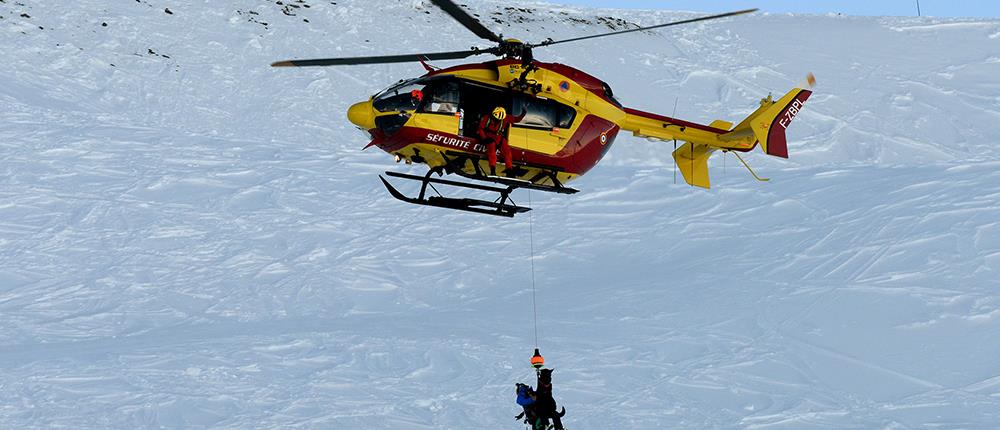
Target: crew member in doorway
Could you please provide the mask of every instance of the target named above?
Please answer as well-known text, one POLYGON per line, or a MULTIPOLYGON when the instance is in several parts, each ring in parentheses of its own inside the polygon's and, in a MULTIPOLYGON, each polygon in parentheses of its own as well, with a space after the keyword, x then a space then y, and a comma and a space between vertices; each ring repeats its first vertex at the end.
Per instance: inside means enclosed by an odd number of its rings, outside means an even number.
POLYGON ((505 172, 507 176, 511 176, 513 168, 511 152, 507 136, 511 124, 517 123, 523 119, 527 112, 524 112, 518 116, 512 117, 508 116, 505 108, 498 106, 493 111, 491 115, 484 116, 480 121, 477 132, 481 141, 486 147, 490 168, 490 175, 496 176, 496 149, 499 144, 502 154, 506 169, 505 172))

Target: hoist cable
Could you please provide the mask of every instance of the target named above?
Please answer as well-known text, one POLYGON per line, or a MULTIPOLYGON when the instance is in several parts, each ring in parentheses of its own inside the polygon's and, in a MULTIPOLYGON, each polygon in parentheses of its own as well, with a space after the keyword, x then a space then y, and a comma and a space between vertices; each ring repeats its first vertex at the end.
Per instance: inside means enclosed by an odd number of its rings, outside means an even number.
MULTIPOLYGON (((533 318, 534 324, 534 343, 536 350, 538 347, 538 329, 537 306, 536 281, 535 278, 534 255, 533 236, 533 219, 530 211, 528 210, 529 224, 530 263, 531 271, 532 295, 533 318)), ((531 190, 528 188, 528 207, 532 207, 531 196, 531 190)))

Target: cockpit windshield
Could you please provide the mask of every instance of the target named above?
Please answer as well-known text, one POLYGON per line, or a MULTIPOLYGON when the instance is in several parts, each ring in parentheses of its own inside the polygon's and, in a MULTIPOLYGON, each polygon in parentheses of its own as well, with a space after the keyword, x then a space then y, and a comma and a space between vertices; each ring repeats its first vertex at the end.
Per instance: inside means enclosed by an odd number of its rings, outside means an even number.
POLYGON ((405 81, 391 87, 375 96, 373 106, 377 110, 381 112, 414 110, 420 102, 420 98, 415 91, 421 91, 425 85, 418 82, 418 78, 413 80, 405 81))
POLYGON ((420 105, 423 100, 425 87, 437 79, 434 77, 423 77, 402 81, 375 95, 374 98, 373 107, 380 112, 389 112, 415 110, 420 105))

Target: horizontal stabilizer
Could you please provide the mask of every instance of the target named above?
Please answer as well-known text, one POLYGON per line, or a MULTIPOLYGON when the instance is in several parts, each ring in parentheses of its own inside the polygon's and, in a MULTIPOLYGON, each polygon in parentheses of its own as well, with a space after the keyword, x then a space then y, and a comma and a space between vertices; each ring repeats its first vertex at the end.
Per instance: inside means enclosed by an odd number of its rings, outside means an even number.
POLYGON ((716 120, 709 124, 709 127, 712 127, 717 129, 728 130, 732 128, 733 126, 734 125, 730 122, 722 120, 716 120))

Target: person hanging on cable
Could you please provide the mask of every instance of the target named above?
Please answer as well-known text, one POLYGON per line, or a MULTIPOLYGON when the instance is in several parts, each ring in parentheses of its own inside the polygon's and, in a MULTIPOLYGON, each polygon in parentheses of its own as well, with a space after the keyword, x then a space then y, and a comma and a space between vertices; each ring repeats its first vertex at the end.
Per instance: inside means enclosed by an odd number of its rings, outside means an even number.
POLYGON ((522 407, 522 411, 519 415, 515 416, 515 419, 524 421, 524 423, 534 426, 537 421, 537 417, 534 412, 533 406, 535 402, 535 395, 534 390, 529 386, 518 382, 516 385, 517 404, 522 407))
POLYGON ((505 174, 512 177, 513 166, 510 147, 507 136, 510 126, 522 120, 527 112, 523 112, 520 116, 508 117, 506 109, 501 106, 498 106, 493 110, 491 115, 485 115, 480 121, 477 131, 481 143, 485 145, 490 167, 490 176, 496 176, 496 153, 498 144, 506 167, 505 174))

